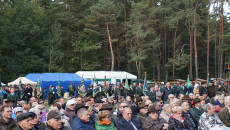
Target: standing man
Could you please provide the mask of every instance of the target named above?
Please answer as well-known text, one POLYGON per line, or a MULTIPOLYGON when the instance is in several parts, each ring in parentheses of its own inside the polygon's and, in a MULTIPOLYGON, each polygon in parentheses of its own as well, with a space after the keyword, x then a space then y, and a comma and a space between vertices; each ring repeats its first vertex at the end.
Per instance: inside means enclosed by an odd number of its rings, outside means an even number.
POLYGON ((150 100, 153 102, 157 101, 156 100, 156 93, 154 85, 151 85, 150 87, 150 91, 147 91, 147 96, 149 97, 149 101, 150 100))
POLYGON ((7 96, 8 101, 10 98, 13 102, 14 101, 13 107, 14 105, 14 108, 17 104, 17 102, 19 99, 18 95, 13 91, 16 90, 12 87, 11 89, 10 87, 10 92, 7 96))
POLYGON ((49 98, 48 102, 49 100, 49 106, 52 105, 53 105, 55 99, 55 95, 54 86, 52 84, 49 89, 49 90, 48 94, 49 98))
POLYGON ((71 97, 75 95, 75 88, 72 82, 69 87, 68 85, 67 91, 69 92, 69 97, 71 97))
POLYGON ((170 83, 167 83, 165 88, 164 89, 162 97, 162 98, 165 103, 168 99, 168 95, 170 94, 173 94, 173 90, 170 85, 170 83))
POLYGON ((208 93, 207 93, 209 98, 211 99, 211 98, 215 97, 216 93, 215 88, 213 81, 212 80, 209 84, 209 86, 207 86, 207 89, 208 93))
POLYGON ((0 126, 3 126, 5 130, 16 130, 18 129, 17 124, 17 122, 13 119, 12 118, 12 111, 11 107, 6 105, 7 106, 3 106, 1 110, 2 118, 0 120, 0 126))
POLYGON ((27 102, 28 104, 29 102, 29 101, 32 96, 33 89, 32 89, 30 84, 28 84, 27 86, 26 84, 25 94, 27 102))
POLYGON ((63 87, 61 87, 61 97, 65 97, 64 96, 65 91, 63 87))

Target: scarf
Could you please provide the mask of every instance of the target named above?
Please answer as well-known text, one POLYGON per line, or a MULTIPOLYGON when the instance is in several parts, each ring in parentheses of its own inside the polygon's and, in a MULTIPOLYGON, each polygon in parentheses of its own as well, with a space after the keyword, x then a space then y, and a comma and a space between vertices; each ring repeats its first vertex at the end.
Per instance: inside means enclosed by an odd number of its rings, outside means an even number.
POLYGON ((111 124, 111 121, 108 122, 104 121, 99 121, 100 124, 104 124, 108 126, 109 125, 111 124))
POLYGON ((182 117, 178 118, 177 117, 173 115, 174 118, 182 123, 184 123, 184 121, 182 117))

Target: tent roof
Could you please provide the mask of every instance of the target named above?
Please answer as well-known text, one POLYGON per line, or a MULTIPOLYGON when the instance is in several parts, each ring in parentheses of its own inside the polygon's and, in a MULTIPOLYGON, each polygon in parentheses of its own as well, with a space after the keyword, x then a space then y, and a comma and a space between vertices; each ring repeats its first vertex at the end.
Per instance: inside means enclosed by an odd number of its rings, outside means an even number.
POLYGON ((37 85, 37 82, 34 82, 30 80, 25 77, 20 77, 15 80, 7 84, 10 85, 19 85, 19 81, 20 79, 22 84, 26 84, 37 85))
POLYGON ((124 71, 79 71, 75 73, 80 76, 84 75, 83 76, 84 78, 93 79, 95 77, 97 79, 104 79, 106 75, 107 80, 108 79, 113 79, 111 78, 116 79, 114 78, 119 79, 126 79, 126 74, 127 76, 127 78, 130 79, 137 79, 137 76, 134 75, 124 71))
MULTIPOLYGON (((73 73, 28 73, 30 74, 26 75, 27 78, 33 81, 38 81, 38 78, 40 78, 40 81, 58 81, 60 76, 60 80, 63 81, 81 81, 82 79, 83 78, 73 73)), ((84 81, 88 81, 90 80, 84 79, 84 81)))
POLYGON ((1 82, 1 85, 3 86, 7 85, 1 82))

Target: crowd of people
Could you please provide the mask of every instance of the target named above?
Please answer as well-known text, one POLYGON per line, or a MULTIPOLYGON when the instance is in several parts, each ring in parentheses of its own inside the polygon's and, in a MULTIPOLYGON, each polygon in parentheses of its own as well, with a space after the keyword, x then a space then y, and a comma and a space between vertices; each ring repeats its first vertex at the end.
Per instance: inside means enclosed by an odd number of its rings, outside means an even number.
POLYGON ((224 130, 230 128, 230 109, 229 82, 219 83, 210 82, 207 86, 206 82, 200 84, 192 82, 190 87, 186 87, 186 83, 182 82, 177 84, 172 84, 168 83, 164 84, 148 84, 148 91, 143 92, 144 86, 142 83, 129 85, 129 89, 124 88, 124 84, 110 84, 106 86, 99 85, 95 86, 89 86, 85 95, 82 95, 77 92, 77 87, 72 84, 67 88, 69 94, 68 98, 64 98, 64 92, 62 87, 62 95, 57 95, 55 88, 51 85, 47 91, 43 89, 42 94, 37 94, 37 87, 33 88, 29 85, 15 86, 7 86, 1 87, 0 94, 0 130, 96 130, 169 130, 224 130), (49 106, 44 104, 48 98, 49 106), (94 91, 95 87, 100 88, 97 92, 94 91))

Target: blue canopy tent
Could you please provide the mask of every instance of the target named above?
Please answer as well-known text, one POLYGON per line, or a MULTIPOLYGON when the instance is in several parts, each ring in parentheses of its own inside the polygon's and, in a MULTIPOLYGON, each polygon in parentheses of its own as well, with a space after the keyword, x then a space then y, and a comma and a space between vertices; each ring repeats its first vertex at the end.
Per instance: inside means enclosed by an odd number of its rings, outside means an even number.
MULTIPOLYGON (((63 87, 66 92, 68 87, 72 82, 76 88, 78 83, 80 85, 82 81, 82 77, 79 76, 74 73, 30 73, 25 77, 32 81, 37 82, 38 82, 38 78, 40 78, 40 81, 42 88, 46 87, 48 91, 50 85, 54 85, 56 89, 56 86, 58 85, 59 75, 60 77, 60 83, 63 87)), ((86 90, 91 83, 91 81, 89 80, 84 78, 84 82, 85 88, 86 90)))

